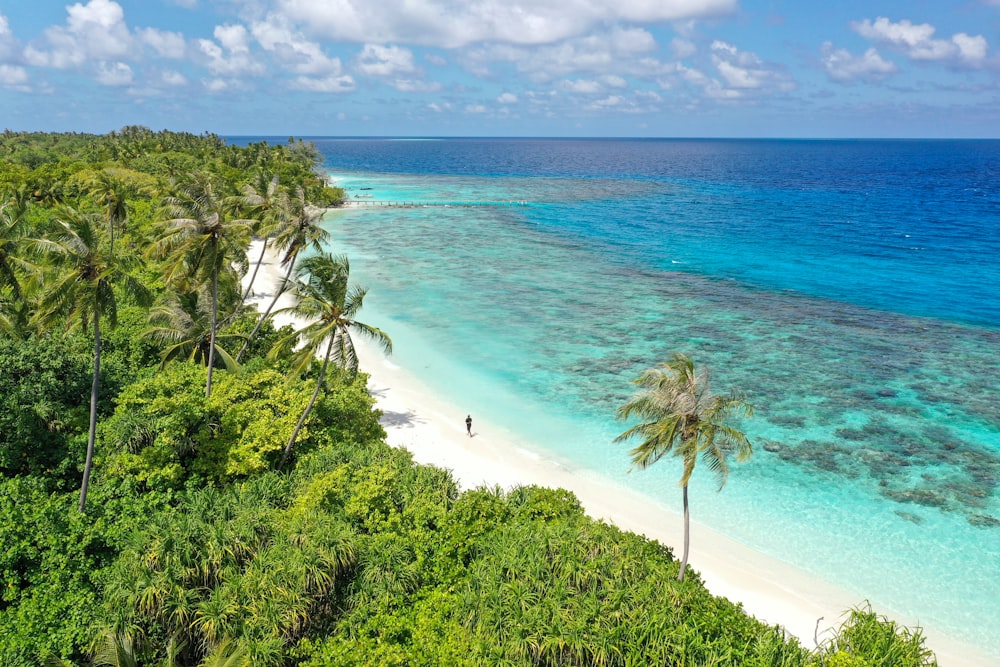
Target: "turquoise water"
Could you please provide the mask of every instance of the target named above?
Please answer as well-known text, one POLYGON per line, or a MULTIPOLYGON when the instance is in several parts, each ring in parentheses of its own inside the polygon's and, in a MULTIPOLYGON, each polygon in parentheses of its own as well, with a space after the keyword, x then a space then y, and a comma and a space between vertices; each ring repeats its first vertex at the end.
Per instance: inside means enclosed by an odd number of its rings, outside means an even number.
MULTIPOLYGON (((1000 331, 992 320, 1000 310, 990 286, 997 265, 991 248, 947 241, 945 250, 902 209, 857 231, 860 239, 884 238, 851 258, 848 238, 836 273, 825 266, 828 245, 807 182, 780 203, 759 182, 635 177, 632 173, 574 174, 533 173, 389 173, 384 155, 338 170, 336 150, 327 147, 329 169, 350 194, 377 199, 528 200, 527 208, 430 208, 342 210, 329 216, 335 251, 349 254, 354 278, 370 288, 363 319, 391 333, 396 359, 465 412, 510 427, 551 459, 612 478, 673 507, 679 503, 678 468, 667 460, 642 473, 628 474, 627 447, 610 443, 625 426, 614 419, 614 409, 630 395, 632 377, 679 349, 710 368, 717 392, 739 387, 757 407, 756 417, 742 424, 756 446, 752 461, 734 468, 721 494, 707 470, 696 471, 691 500, 695 519, 754 548, 795 564, 889 610, 1000 656, 1000 409, 998 398, 1000 331), (715 216, 726 223, 644 231, 655 217, 679 216, 696 205, 702 218, 715 216), (904 248, 925 248, 927 267, 908 267, 904 248), (943 252, 962 252, 967 259, 956 266, 933 269, 943 252), (806 227, 792 235, 775 222, 781 216, 806 227), (952 289, 963 274, 971 285, 965 292, 952 289), (894 231, 881 238, 871 230, 879 225, 894 231), (885 306, 896 293, 899 307, 885 306)), ((865 225, 866 211, 850 207, 858 189, 840 184, 847 202, 822 192, 823 211, 850 209, 855 228, 865 225)), ((919 210, 936 224, 947 218, 928 196, 919 210)), ((945 206, 949 226, 968 231, 960 213, 945 206)), ((931 187, 944 202, 946 185, 931 187)))

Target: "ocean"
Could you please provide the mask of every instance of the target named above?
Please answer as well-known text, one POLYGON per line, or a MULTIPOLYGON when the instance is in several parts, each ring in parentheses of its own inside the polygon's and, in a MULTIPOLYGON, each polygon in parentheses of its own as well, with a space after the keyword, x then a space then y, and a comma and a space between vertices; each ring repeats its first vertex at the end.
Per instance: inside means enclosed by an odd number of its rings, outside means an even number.
POLYGON ((866 141, 547 139, 461 139, 415 140, 314 138, 331 176, 356 201, 525 202, 501 207, 357 208, 329 215, 333 251, 349 255, 354 280, 370 288, 361 319, 384 329, 395 341, 395 358, 465 413, 509 426, 543 458, 638 489, 653 502, 679 508, 678 461, 667 458, 646 471, 629 473, 628 446, 611 443, 626 426, 615 420, 615 408, 630 397, 636 375, 680 350, 709 369, 715 392, 743 391, 756 408, 755 416, 740 423, 756 448, 750 463, 734 465, 722 492, 709 469, 696 469, 691 489, 692 519, 842 587, 882 609, 974 645, 1000 659, 1000 344, 1000 141, 866 141))

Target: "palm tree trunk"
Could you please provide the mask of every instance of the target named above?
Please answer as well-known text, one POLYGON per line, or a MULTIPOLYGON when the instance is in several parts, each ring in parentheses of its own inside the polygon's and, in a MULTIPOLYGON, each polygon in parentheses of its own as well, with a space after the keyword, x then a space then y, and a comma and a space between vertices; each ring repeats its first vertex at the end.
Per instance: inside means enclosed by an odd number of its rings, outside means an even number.
POLYGON ((683 484, 683 510, 684 532, 683 552, 678 581, 683 582, 687 565, 689 552, 689 515, 688 492, 688 484, 683 484))
POLYGON ((94 367, 90 408, 90 418, 88 443, 78 508, 82 514, 85 510, 86 501, 95 445, 96 433, 97 409, 99 385, 101 346, 101 338, 99 320, 99 310, 95 307, 94 318, 94 335, 95 339, 94 358, 94 367))
POLYGON ((290 456, 294 442, 303 425, 311 411, 316 401, 323 384, 335 336, 331 336, 317 382, 316 387, 307 406, 300 418, 286 446, 282 457, 278 465, 278 469, 281 469, 285 464, 290 456))
POLYGON ((218 298, 218 268, 217 264, 214 268, 212 278, 212 305, 211 322, 210 343, 206 387, 206 397, 210 397, 214 364, 217 322, 218 298))
POLYGON ((253 285, 266 252, 268 241, 269 243, 269 238, 265 236, 263 242, 260 255, 255 265, 255 267, 250 280, 242 297, 242 301, 245 302, 252 290, 253 285))
POLYGON ((289 259, 289 266, 283 279, 276 288, 275 295, 265 311, 260 317, 251 333, 243 345, 236 357, 236 362, 239 363, 243 355, 264 322, 268 317, 280 296, 284 293, 294 267, 295 261, 295 257, 289 259))

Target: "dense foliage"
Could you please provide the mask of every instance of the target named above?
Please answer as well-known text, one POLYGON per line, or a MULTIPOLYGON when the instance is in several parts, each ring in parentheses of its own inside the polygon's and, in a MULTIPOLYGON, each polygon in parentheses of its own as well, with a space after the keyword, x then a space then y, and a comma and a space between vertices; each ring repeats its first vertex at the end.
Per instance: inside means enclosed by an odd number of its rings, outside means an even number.
POLYGON ((333 204, 340 195, 315 174, 319 158, 309 144, 230 146, 214 135, 195 136, 130 127, 106 136, 8 133, 0 136, 0 435, 0 665, 36 665, 667 665, 834 666, 935 664, 921 636, 861 608, 853 611, 839 634, 812 651, 705 590, 695 570, 678 582, 680 566, 668 547, 588 518, 571 492, 535 487, 459 491, 447 470, 415 464, 407 452, 388 447, 362 373, 352 363, 349 331, 374 333, 352 318, 364 290, 350 286, 346 259, 329 276, 314 266, 294 289, 301 307, 314 287, 337 318, 316 310, 313 328, 277 330, 246 304, 240 281, 246 262, 244 228, 268 240, 294 238, 301 247, 318 238, 308 206, 333 204), (67 226, 87 236, 65 250, 91 249, 93 265, 71 268, 54 252, 67 226), (205 230, 240 221, 224 254, 205 230), (77 502, 81 476, 93 464, 89 500, 77 502), (296 341, 321 351, 321 364, 296 351, 296 341), (72 288, 92 299, 85 308, 59 291, 72 288))

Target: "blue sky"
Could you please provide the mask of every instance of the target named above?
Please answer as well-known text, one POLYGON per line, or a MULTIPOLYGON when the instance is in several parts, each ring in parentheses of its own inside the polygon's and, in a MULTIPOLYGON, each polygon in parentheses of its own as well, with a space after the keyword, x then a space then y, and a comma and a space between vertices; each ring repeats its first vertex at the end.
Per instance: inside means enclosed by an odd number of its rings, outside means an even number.
POLYGON ((239 0, 0 0, 0 126, 15 130, 106 132, 127 125, 234 135, 869 137, 1000 137, 1000 0, 239 0))

